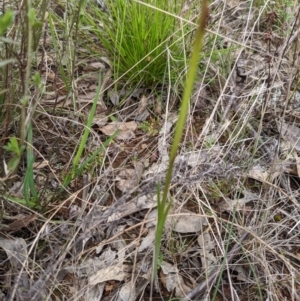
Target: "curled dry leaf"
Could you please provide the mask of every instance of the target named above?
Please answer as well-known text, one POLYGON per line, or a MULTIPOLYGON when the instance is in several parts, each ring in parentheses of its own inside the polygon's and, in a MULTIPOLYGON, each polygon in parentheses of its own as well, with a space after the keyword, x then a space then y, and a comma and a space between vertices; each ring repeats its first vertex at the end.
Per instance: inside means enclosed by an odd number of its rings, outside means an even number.
MULTIPOLYGON (((4 239, 0 238, 0 248, 4 249, 8 258, 11 264, 11 269, 9 272, 8 283, 6 283, 6 287, 8 288, 7 297, 12 293, 12 289, 15 284, 17 284, 16 289, 19 296, 18 300, 29 300, 30 290, 30 284, 31 282, 28 277, 27 273, 21 273, 20 275, 20 270, 25 266, 27 266, 29 258, 27 250, 27 244, 23 238, 9 239, 4 239)), ((12 300, 16 300, 15 298, 12 300)), ((1 276, 2 279, 2 273, 1 276)))
POLYGON ((249 282, 249 278, 248 274, 245 269, 241 266, 237 265, 231 265, 233 266, 229 269, 238 273, 237 278, 237 280, 245 282, 249 282))
POLYGON ((117 301, 135 301, 137 297, 136 286, 131 284, 131 282, 127 282, 129 283, 124 284, 120 290, 118 294, 118 296, 117 301))
POLYGON ((88 66, 85 66, 84 71, 86 72, 90 71, 105 70, 106 68, 105 64, 101 62, 93 62, 86 65, 88 66))
POLYGON ((210 251, 214 250, 215 246, 215 242, 213 241, 212 240, 210 235, 208 234, 210 233, 201 233, 198 237, 197 241, 200 247, 205 250, 210 252, 210 251))
POLYGON ((20 238, 15 238, 17 239, 0 239, 0 248, 3 248, 6 253, 9 260, 14 267, 22 267, 22 265, 28 258, 27 249, 27 245, 24 239, 20 238))
POLYGON ((155 234, 155 228, 153 227, 151 227, 148 232, 147 236, 144 238, 143 239, 138 249, 138 251, 139 253, 144 251, 154 244, 155 234))
POLYGON ((125 265, 113 265, 115 266, 110 266, 106 268, 99 270, 89 278, 89 283, 90 285, 94 285, 111 280, 123 281, 129 274, 130 273, 126 272, 127 268, 125 265))
POLYGON ((277 122, 277 126, 282 138, 290 142, 291 146, 291 148, 293 148, 298 151, 300 151, 300 128, 293 125, 288 124, 284 122, 277 122))
POLYGON ((40 162, 35 162, 33 163, 33 167, 36 169, 41 169, 48 166, 49 165, 49 161, 48 160, 44 160, 40 162))
POLYGON ((143 121, 147 119, 150 114, 149 113, 147 109, 148 105, 148 98, 144 95, 143 94, 140 100, 138 108, 134 113, 135 117, 133 118, 137 121, 143 121))
POLYGON ((31 214, 33 215, 27 215, 21 218, 19 218, 13 222, 11 223, 6 227, 0 230, 3 232, 15 231, 19 230, 24 227, 26 227, 37 218, 37 215, 35 214, 31 214))
POLYGON ((166 222, 166 226, 170 228, 172 230, 179 233, 195 233, 200 231, 203 229, 203 225, 207 225, 207 220, 204 216, 199 216, 192 212, 188 213, 185 212, 185 213, 181 215, 177 215, 172 217, 168 217, 166 222))
POLYGON ((119 206, 117 212, 115 212, 108 218, 107 222, 112 222, 139 211, 146 209, 153 208, 157 206, 157 196, 158 195, 155 194, 151 195, 144 195, 140 197, 137 197, 132 200, 131 201, 126 203, 119 206))
POLYGON ((138 186, 139 183, 143 173, 143 169, 144 167, 143 163, 139 162, 134 162, 135 168, 136 169, 130 169, 122 170, 119 174, 116 179, 118 181, 116 185, 119 190, 123 192, 128 192, 138 186))
POLYGON ((168 151, 169 145, 166 140, 168 135, 171 130, 172 126, 177 122, 178 116, 176 115, 170 114, 165 122, 165 123, 159 133, 158 146, 159 157, 161 158, 161 162, 156 164, 153 164, 148 170, 145 174, 145 176, 150 176, 148 175, 156 174, 160 172, 164 172, 167 168, 169 160, 169 153, 168 151))
POLYGON ((271 173, 265 170, 262 166, 257 165, 252 167, 248 174, 249 177, 262 182, 269 181, 267 182, 272 182, 276 177, 280 175, 280 172, 273 172, 271 173))
POLYGON ((162 262, 161 267, 161 272, 160 274, 161 278, 160 278, 164 286, 167 290, 168 292, 172 292, 175 288, 175 293, 176 297, 184 297, 191 289, 184 282, 183 277, 179 274, 178 273, 178 269, 173 265, 167 262, 162 262))
POLYGON ((244 190, 243 193, 244 197, 243 197, 239 199, 234 199, 226 198, 219 206, 221 212, 227 211, 228 212, 233 212, 234 210, 239 211, 245 209, 245 206, 248 202, 255 201, 259 200, 259 197, 254 193, 244 190))
POLYGON ((300 157, 298 157, 295 153, 296 167, 298 177, 300 177, 300 157))
POLYGON ((212 251, 215 249, 215 243, 211 238, 211 236, 207 233, 201 233, 198 237, 197 241, 201 249, 200 250, 202 267, 207 271, 214 269, 216 264, 217 260, 212 251))
POLYGON ((99 284, 96 284, 98 285, 88 287, 87 291, 85 295, 85 301, 97 301, 101 300, 104 290, 105 284, 103 283, 99 284))
POLYGON ((116 138, 116 139, 123 140, 127 140, 135 138, 135 134, 134 132, 137 128, 137 123, 133 121, 129 121, 131 122, 112 122, 101 128, 100 129, 106 136, 110 136, 112 135, 118 130, 120 131, 116 138))

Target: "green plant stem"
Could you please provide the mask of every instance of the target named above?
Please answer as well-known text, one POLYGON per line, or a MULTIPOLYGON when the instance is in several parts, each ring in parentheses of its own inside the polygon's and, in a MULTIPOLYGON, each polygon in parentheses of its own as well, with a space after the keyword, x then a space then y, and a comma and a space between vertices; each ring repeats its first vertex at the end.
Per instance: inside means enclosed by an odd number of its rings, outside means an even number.
POLYGON ((202 47, 202 42, 205 32, 205 24, 208 16, 207 1, 203 0, 202 13, 199 19, 198 29, 196 33, 195 41, 189 66, 188 74, 180 110, 179 118, 177 122, 176 127, 175 134, 171 149, 170 156, 169 166, 167 172, 162 201, 164 204, 166 201, 172 176, 173 166, 181 140, 189 106, 189 102, 192 91, 197 69, 199 59, 199 55, 202 47))
POLYGON ((64 181, 63 186, 66 187, 66 186, 72 179, 77 173, 78 168, 79 166, 79 162, 85 147, 91 128, 92 123, 95 113, 100 94, 101 92, 102 94, 102 77, 100 72, 99 77, 98 86, 96 92, 94 100, 91 108, 86 127, 85 128, 84 133, 81 139, 80 144, 73 161, 73 166, 71 174, 68 174, 64 181))
POLYGON ((33 39, 32 26, 29 14, 31 10, 31 0, 27 0, 25 5, 26 11, 26 17, 27 23, 26 21, 27 35, 27 61, 25 77, 24 88, 24 93, 23 97, 21 101, 21 119, 20 140, 20 146, 23 146, 25 141, 26 133, 27 129, 25 128, 27 127, 25 123, 26 121, 26 112, 28 100, 28 92, 30 77, 32 58, 32 45, 33 39))
POLYGON ((73 166, 76 168, 77 167, 82 154, 86 144, 90 131, 92 123, 95 113, 96 109, 100 94, 101 88, 101 86, 102 78, 100 73, 99 78, 98 85, 95 97, 93 103, 88 119, 86 127, 83 135, 77 152, 73 162, 73 166))
POLYGON ((185 88, 182 101, 178 120, 176 125, 175 134, 170 153, 170 156, 162 198, 160 194, 160 188, 158 185, 157 194, 157 209, 158 213, 155 240, 153 263, 152 286, 156 276, 157 270, 157 266, 160 248, 164 225, 171 205, 171 202, 167 205, 168 192, 171 181, 174 162, 177 154, 182 136, 185 123, 189 106, 189 102, 192 91, 197 69, 200 54, 202 46, 202 42, 205 32, 205 26, 208 16, 208 5, 207 0, 203 0, 202 3, 202 8, 197 30, 191 58, 190 61, 185 88))
POLYGON ((24 180, 23 188, 23 192, 26 203, 29 208, 33 208, 35 209, 39 208, 39 199, 38 194, 35 188, 34 180, 33 167, 34 159, 32 147, 32 129, 31 122, 28 127, 27 144, 27 166, 25 175, 24 180))

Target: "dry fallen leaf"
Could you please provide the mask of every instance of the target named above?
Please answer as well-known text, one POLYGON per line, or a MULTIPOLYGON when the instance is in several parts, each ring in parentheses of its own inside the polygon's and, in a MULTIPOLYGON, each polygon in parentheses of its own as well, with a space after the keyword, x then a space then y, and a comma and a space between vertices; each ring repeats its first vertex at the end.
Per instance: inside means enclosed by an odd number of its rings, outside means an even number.
POLYGON ((206 218, 202 216, 198 216, 197 214, 190 212, 186 210, 184 214, 172 216, 167 218, 166 225, 169 229, 178 233, 194 233, 198 232, 202 230, 204 225, 207 225, 207 220, 206 218))
POLYGON ((123 192, 128 192, 138 186, 139 183, 143 173, 143 169, 144 167, 143 163, 139 162, 134 162, 135 169, 126 169, 121 171, 118 175, 116 179, 118 181, 116 185, 119 190, 123 192))
POLYGON ((4 238, 0 239, 0 248, 4 249, 6 253, 8 258, 13 266, 21 268, 24 263, 28 258, 27 249, 27 245, 24 239, 23 238, 9 239, 2 239, 4 238))
POLYGON ((141 243, 138 249, 139 254, 140 253, 147 249, 151 246, 153 246, 155 237, 155 228, 153 227, 151 227, 148 232, 147 236, 144 238, 143 238, 141 243))
POLYGON ((245 206, 248 202, 255 201, 259 200, 259 197, 254 193, 244 190, 243 193, 244 196, 242 198, 238 199, 233 199, 227 198, 222 202, 219 205, 220 211, 222 212, 226 211, 229 212, 233 212, 234 210, 238 211, 246 209, 245 208, 245 206))
MULTIPOLYGON (((112 222, 139 211, 146 209, 153 208, 157 206, 157 196, 158 195, 155 194, 151 195, 144 195, 140 197, 137 197, 126 203, 119 206, 118 207, 118 211, 110 215, 107 221, 108 222, 112 222)), ((110 213, 110 209, 108 209, 109 211, 110 213)), ((105 212, 102 213, 105 214, 105 212)), ((150 213, 149 216, 150 218, 150 213)))
POLYGON ((88 287, 87 294, 86 292, 84 301, 97 301, 101 300, 102 296, 104 291, 105 283, 100 283, 102 284, 96 284, 98 285, 88 287))
POLYGON ((23 217, 16 220, 5 227, 6 228, 1 229, 2 232, 16 231, 22 229, 20 228, 26 227, 33 221, 37 218, 37 215, 35 214, 31 214, 33 215, 27 215, 23 217))
MULTIPOLYGON (((27 249, 27 244, 23 238, 8 239, 0 238, 0 248, 4 249, 6 253, 7 257, 11 264, 10 269, 7 273, 9 273, 9 277, 4 278, 3 269, 1 269, 1 277, 6 280, 6 284, 5 284, 8 288, 12 288, 15 284, 16 279, 18 279, 16 288, 17 292, 15 293, 20 297, 16 298, 19 300, 32 300, 28 298, 31 287, 30 286, 31 282, 29 279, 29 275, 23 271, 21 274, 21 270, 28 265, 29 257, 27 249)), ((40 292, 45 295, 45 293, 41 287, 40 292)), ((4 263, 3 258, 1 258, 1 263, 4 263)), ((13 300, 16 300, 14 297, 13 300)))
POLYGON ((129 121, 131 122, 112 122, 101 128, 100 129, 106 136, 110 136, 112 135, 118 130, 120 131, 117 136, 116 139, 123 140, 127 140, 135 138, 135 134, 134 132, 137 128, 137 123, 133 121, 129 121))
POLYGON ((178 273, 178 269, 173 265, 167 262, 163 261, 161 265, 160 279, 162 283, 169 293, 175 290, 175 293, 176 297, 184 297, 191 289, 185 283, 183 277, 179 274, 178 273))
POLYGON ((44 160, 40 162, 35 162, 33 163, 33 167, 37 169, 41 169, 49 165, 49 161, 48 160, 44 160))
POLYGON ((117 264, 119 265, 110 266, 106 268, 99 270, 89 278, 89 283, 90 285, 94 285, 111 280, 123 281, 128 275, 126 271, 126 267, 125 265, 121 265, 117 264))
POLYGON ((135 301, 137 297, 136 286, 131 284, 131 282, 128 282, 123 285, 118 294, 118 296, 117 301, 135 301))
POLYGON ((247 272, 242 266, 237 265, 233 265, 230 267, 230 271, 231 270, 237 273, 238 274, 237 276, 237 280, 245 282, 249 282, 249 276, 247 272))
POLYGON ((148 98, 144 95, 142 95, 141 99, 140 99, 138 108, 137 109, 134 113, 134 120, 138 121, 142 121, 146 120, 149 116, 150 114, 147 109, 148 105, 148 98))
POLYGON ((217 260, 212 251, 215 249, 215 243, 211 238, 210 234, 208 233, 201 233, 198 237, 197 241, 200 247, 200 250, 202 267, 207 271, 214 269, 217 260))
POLYGON ((265 170, 262 166, 257 165, 252 167, 248 174, 249 177, 262 182, 269 181, 267 182, 272 182, 276 177, 280 175, 280 172, 273 172, 271 173, 265 170))
POLYGON ((159 173, 165 171, 167 168, 169 160, 169 150, 168 152, 169 145, 166 140, 166 138, 170 132, 173 125, 177 122, 178 116, 173 114, 169 114, 167 119, 161 129, 159 135, 158 144, 158 150, 160 159, 160 163, 158 163, 151 165, 147 172, 146 171, 145 176, 150 176, 150 175, 159 173))
POLYGON ((205 250, 210 252, 210 251, 214 250, 215 246, 215 242, 212 240, 210 235, 208 234, 210 233, 201 233, 198 237, 197 241, 200 247, 205 250))
POLYGON ((106 68, 105 64, 104 64, 100 62, 91 62, 93 63, 89 63, 86 67, 85 65, 84 71, 86 72, 90 71, 105 70, 106 68))
POLYGON ((282 122, 277 122, 277 126, 283 139, 284 139, 290 142, 291 145, 295 150, 300 151, 300 128, 293 125, 282 122))
POLYGON ((296 166, 296 168, 297 172, 299 178, 300 176, 300 157, 299 157, 295 154, 296 166))

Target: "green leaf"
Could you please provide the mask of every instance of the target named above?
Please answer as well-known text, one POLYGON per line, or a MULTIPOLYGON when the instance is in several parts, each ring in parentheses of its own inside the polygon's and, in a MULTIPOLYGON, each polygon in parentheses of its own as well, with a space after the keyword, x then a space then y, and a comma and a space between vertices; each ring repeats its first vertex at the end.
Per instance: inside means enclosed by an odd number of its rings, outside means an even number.
POLYGON ((37 21, 33 23, 32 26, 33 29, 41 29, 43 26, 43 22, 39 21, 37 21))
POLYGON ((41 77, 39 72, 36 72, 33 77, 33 81, 40 92, 41 91, 42 91, 44 86, 43 81, 42 83, 41 77))
POLYGON ((17 204, 23 205, 26 206, 30 206, 28 207, 33 208, 40 209, 40 207, 38 206, 36 206, 36 204, 30 201, 29 204, 23 199, 13 197, 6 195, 3 197, 8 200, 17 204))
POLYGON ((102 85, 101 87, 102 79, 101 74, 99 74, 98 86, 96 92, 94 100, 91 108, 86 127, 85 128, 83 136, 81 137, 81 141, 79 147, 77 151, 73 162, 73 166, 74 170, 76 170, 78 166, 81 156, 85 148, 86 143, 89 135, 92 123, 96 110, 96 109, 101 91, 102 85))
POLYGON ((14 40, 6 37, 4 37, 0 35, 0 42, 5 43, 17 45, 20 45, 20 42, 14 40))
POLYGON ((21 155, 21 151, 19 147, 18 141, 16 137, 11 137, 9 141, 5 147, 4 145, 4 149, 18 156, 19 158, 21 155))
POLYGON ((28 101, 28 97, 24 96, 25 97, 22 97, 20 101, 22 106, 26 106, 26 105, 28 101))
POLYGON ((6 11, 4 15, 0 16, 0 35, 3 35, 7 29, 13 22, 13 12, 9 11, 6 11))
POLYGON ((0 67, 3 67, 7 65, 15 62, 17 60, 15 59, 6 59, 8 60, 0 61, 0 67))

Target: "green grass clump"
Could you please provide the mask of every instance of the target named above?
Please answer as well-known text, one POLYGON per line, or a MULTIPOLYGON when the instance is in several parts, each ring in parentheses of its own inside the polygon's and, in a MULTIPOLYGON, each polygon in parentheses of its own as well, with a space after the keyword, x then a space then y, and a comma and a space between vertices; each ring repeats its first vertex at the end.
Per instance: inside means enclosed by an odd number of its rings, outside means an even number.
POLYGON ((185 68, 185 45, 184 38, 186 30, 182 30, 178 16, 181 10, 183 1, 153 0, 147 0, 142 3, 136 1, 122 0, 110 0, 105 2, 107 7, 104 12, 94 4, 83 17, 84 28, 93 33, 101 42, 107 51, 113 65, 113 73, 116 80, 121 78, 132 85, 137 84, 150 85, 162 83, 167 73, 168 81, 172 83, 177 82, 179 76, 185 68))

